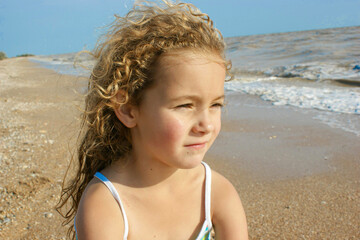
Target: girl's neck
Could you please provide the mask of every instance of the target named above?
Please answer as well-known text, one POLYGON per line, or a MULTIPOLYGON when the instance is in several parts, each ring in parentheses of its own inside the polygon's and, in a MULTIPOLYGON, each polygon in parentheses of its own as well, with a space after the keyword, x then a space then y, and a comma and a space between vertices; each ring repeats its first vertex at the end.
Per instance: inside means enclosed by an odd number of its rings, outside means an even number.
POLYGON ((175 187, 177 188, 186 183, 185 180, 196 176, 194 174, 198 171, 197 167, 193 169, 181 169, 167 165, 159 160, 140 158, 132 154, 128 156, 127 162, 128 162, 125 166, 121 165, 120 161, 115 163, 110 167, 112 171, 116 174, 115 178, 119 180, 121 184, 136 188, 148 188, 150 187, 154 189, 172 188, 175 187))

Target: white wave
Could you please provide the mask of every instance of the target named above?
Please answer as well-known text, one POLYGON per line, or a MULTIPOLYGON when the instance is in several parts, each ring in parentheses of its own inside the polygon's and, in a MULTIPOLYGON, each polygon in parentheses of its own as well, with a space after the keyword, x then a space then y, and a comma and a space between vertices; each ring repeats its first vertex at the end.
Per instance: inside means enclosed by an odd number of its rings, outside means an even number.
POLYGON ((264 100, 273 102, 273 105, 290 105, 302 108, 309 108, 341 113, 356 114, 360 114, 360 91, 352 91, 348 88, 344 89, 318 88, 314 87, 296 86, 288 86, 276 82, 260 81, 243 83, 239 81, 233 81, 225 83, 225 89, 228 91, 237 91, 259 96, 264 100))

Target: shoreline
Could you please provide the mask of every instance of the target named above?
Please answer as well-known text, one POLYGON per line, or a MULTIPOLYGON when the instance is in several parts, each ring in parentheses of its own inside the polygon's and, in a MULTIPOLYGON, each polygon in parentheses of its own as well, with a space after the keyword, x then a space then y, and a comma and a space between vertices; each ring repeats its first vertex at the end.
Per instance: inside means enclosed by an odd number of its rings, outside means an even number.
POLYGON ((275 106, 270 102, 264 101, 255 96, 229 93, 226 98, 227 104, 223 113, 221 133, 209 153, 213 157, 224 157, 237 167, 245 169, 257 178, 261 178, 269 180, 278 180, 290 178, 304 177, 322 173, 332 172, 342 162, 336 161, 346 152, 354 153, 352 158, 348 159, 360 165, 360 137, 353 133, 347 132, 339 128, 330 127, 317 118, 319 110, 303 109, 291 106, 275 106))
MULTIPOLYGON (((223 115, 223 123, 222 132, 205 158, 212 168, 227 177, 234 185, 241 196, 248 220, 250 239, 358 239, 360 226, 360 190, 360 140, 356 135, 328 126, 315 119, 313 111, 284 106, 274 106, 253 96, 238 94, 229 94, 227 98, 228 104, 223 115)), ((62 218, 54 209, 59 197, 62 179, 70 158, 69 149, 76 136, 79 112, 77 108, 81 105, 81 96, 73 91, 83 84, 83 78, 58 74, 24 58, 0 60, 0 129, 1 133, 0 162, 2 169, 0 191, 1 200, 0 211, 0 239, 65 239, 67 229, 61 226, 62 218)))

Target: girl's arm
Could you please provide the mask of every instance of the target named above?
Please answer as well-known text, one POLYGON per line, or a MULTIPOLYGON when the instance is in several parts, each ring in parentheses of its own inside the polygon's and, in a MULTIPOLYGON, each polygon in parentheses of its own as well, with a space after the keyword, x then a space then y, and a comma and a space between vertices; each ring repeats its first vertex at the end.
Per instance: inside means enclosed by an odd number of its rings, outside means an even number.
POLYGON ((240 199, 238 194, 236 190, 230 182, 225 178, 219 174, 213 171, 212 192, 212 208, 213 212, 212 221, 214 225, 215 231, 215 235, 216 239, 223 240, 247 240, 248 238, 247 224, 244 210, 240 199))

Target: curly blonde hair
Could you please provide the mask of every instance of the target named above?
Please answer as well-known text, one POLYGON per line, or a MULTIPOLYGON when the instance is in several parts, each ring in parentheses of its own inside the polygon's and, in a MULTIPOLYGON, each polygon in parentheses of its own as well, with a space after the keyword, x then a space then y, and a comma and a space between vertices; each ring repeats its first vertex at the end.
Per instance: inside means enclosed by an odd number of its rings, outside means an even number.
MULTIPOLYGON (((64 218, 64 225, 73 222, 83 192, 95 173, 102 170, 113 162, 123 159, 132 149, 130 130, 121 123, 116 116, 114 110, 122 104, 130 103, 136 105, 140 104, 144 93, 153 83, 151 71, 154 64, 161 54, 183 49, 205 52, 218 55, 228 72, 231 66, 230 62, 225 60, 224 51, 225 46, 222 35, 213 25, 212 21, 207 14, 201 13, 197 8, 190 4, 180 3, 175 4, 164 0, 160 3, 143 2, 142 4, 135 4, 125 17, 116 16, 115 21, 111 24, 107 33, 98 44, 93 53, 97 61, 89 80, 88 91, 85 101, 85 111, 82 118, 80 142, 77 152, 78 164, 75 177, 67 186, 63 186, 61 197, 57 209, 64 218), (61 213, 61 209, 69 203, 70 207, 65 214, 61 213), (122 101, 114 100, 120 91, 124 97, 122 101)), ((74 239, 74 229, 72 224, 67 232, 74 239)))

